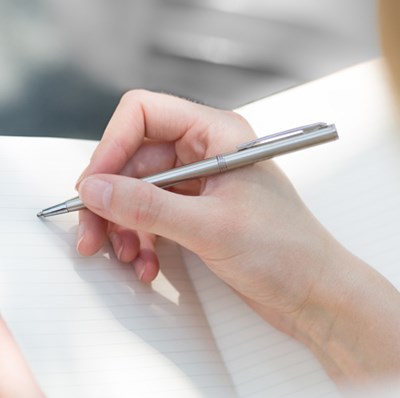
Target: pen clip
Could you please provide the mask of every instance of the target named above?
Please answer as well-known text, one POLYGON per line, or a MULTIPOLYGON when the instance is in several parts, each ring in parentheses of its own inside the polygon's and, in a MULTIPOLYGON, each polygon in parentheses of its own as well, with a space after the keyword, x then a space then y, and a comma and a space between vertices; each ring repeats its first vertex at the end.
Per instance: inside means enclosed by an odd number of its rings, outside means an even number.
POLYGON ((319 123, 315 123, 297 127, 276 133, 261 137, 239 145, 235 148, 239 151, 270 143, 284 139, 290 137, 307 133, 313 131, 318 130, 327 126, 327 124, 322 122, 317 122, 319 123))

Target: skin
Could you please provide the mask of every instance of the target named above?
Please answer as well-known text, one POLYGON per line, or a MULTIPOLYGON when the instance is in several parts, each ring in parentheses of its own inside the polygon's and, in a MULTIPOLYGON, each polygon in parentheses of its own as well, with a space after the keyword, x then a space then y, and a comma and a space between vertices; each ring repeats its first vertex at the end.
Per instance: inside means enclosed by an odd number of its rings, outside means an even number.
POLYGON ((315 354, 330 376, 339 384, 362 384, 398 375, 400 371, 400 348, 397 333, 400 328, 400 294, 392 285, 368 265, 348 252, 326 231, 307 209, 286 177, 271 160, 202 180, 179 185, 168 191, 136 179, 150 174, 232 150, 239 143, 255 137, 248 123, 235 113, 217 110, 165 95, 141 91, 131 91, 122 98, 88 166, 76 183, 80 197, 88 208, 80 214, 80 232, 77 248, 82 255, 92 255, 109 239, 119 260, 133 264, 140 280, 150 283, 160 270, 154 247, 156 236, 166 237, 195 252, 216 275, 229 285, 268 322, 307 345, 315 354))
POLYGON ((0 359, 0 398, 43 398, 44 396, 40 390, 18 347, 2 319, 0 318, 0 359))

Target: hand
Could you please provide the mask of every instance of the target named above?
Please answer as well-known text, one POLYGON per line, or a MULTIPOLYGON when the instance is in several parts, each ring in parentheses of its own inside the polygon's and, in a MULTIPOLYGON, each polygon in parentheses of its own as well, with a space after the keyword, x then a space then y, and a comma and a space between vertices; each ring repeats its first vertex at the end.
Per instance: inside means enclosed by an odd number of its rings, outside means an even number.
POLYGON ((78 252, 89 255, 99 250, 108 235, 119 260, 132 262, 140 279, 149 283, 158 273, 158 262, 154 250, 155 235, 160 235, 173 240, 197 254, 220 278, 230 285, 253 305, 268 314, 267 319, 278 327, 285 328, 282 314, 294 313, 304 305, 319 279, 332 245, 332 239, 306 209, 289 182, 272 161, 267 161, 199 181, 180 184, 168 191, 131 177, 142 177, 170 168, 200 160, 220 153, 234 150, 237 144, 254 138, 254 133, 246 121, 234 113, 217 110, 169 96, 134 90, 123 97, 111 120, 99 145, 77 184, 81 198, 90 211, 81 212, 78 252))
MULTIPOLYGON (((233 150, 237 144, 254 138, 254 134, 247 122, 233 112, 220 111, 173 97, 141 91, 131 91, 122 98, 88 166, 77 183, 80 197, 90 211, 81 211, 78 250, 81 254, 89 255, 99 250, 108 235, 118 259, 125 262, 132 262, 140 279, 148 283, 157 276, 158 262, 154 249, 155 235, 164 236, 195 252, 213 272, 234 289, 262 316, 276 327, 304 342, 312 349, 334 378, 356 377, 378 373, 369 367, 369 360, 378 354, 382 360, 376 368, 385 371, 387 357, 397 358, 396 351, 390 348, 386 351, 376 342, 374 334, 361 329, 373 316, 381 313, 381 302, 370 295, 377 288, 381 289, 383 302, 388 302, 388 297, 399 308, 399 295, 388 282, 336 242, 308 211, 285 176, 271 160, 204 179, 181 184, 167 191, 136 179, 151 174, 233 150), (366 304, 369 312, 362 310, 366 304)), ((389 336, 399 323, 387 321, 380 330, 380 337, 389 336)), ((392 360, 391 369, 400 369, 400 360, 392 360)))
POLYGON ((283 312, 294 311, 302 305, 320 272, 320 265, 325 254, 326 234, 305 208, 289 182, 271 161, 257 164, 200 181, 181 184, 168 191, 130 177, 140 177, 232 150, 237 144, 254 138, 254 133, 246 122, 236 114, 213 109, 176 98, 144 92, 131 92, 123 98, 114 115, 79 184, 79 194, 86 205, 92 212, 82 212, 78 250, 83 254, 90 254, 99 249, 108 234, 119 260, 134 263, 142 280, 151 282, 159 269, 153 250, 155 235, 165 236, 193 251, 220 277, 244 296, 266 305, 275 311, 283 312), (307 266, 311 259, 314 265, 307 266))

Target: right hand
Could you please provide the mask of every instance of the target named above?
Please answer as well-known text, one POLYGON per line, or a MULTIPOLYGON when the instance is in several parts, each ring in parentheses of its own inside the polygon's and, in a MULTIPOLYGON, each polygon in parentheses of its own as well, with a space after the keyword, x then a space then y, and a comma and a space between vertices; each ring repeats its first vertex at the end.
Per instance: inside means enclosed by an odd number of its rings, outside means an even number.
POLYGON ((90 211, 81 211, 81 235, 77 249, 83 254, 90 254, 99 249, 108 233, 119 260, 133 263, 140 279, 145 282, 153 280, 159 270, 154 248, 155 236, 160 235, 175 241, 197 254, 215 274, 234 289, 262 316, 273 325, 303 342, 316 354, 331 376, 337 380, 371 380, 378 376, 400 374, 400 345, 397 340, 400 323, 400 295, 392 285, 367 265, 340 246, 308 211, 285 176, 271 160, 204 179, 178 185, 170 190, 164 190, 137 178, 236 149, 236 145, 255 137, 247 122, 234 113, 217 110, 169 96, 135 90, 124 96, 78 185, 80 197, 90 211), (380 327, 371 327, 378 318, 380 327))
POLYGON ((194 252, 222 279, 250 301, 267 308, 273 314, 282 314, 295 311, 305 304, 327 264, 327 255, 334 245, 332 239, 308 211, 287 179, 271 160, 204 179, 178 185, 168 192, 136 178, 236 149, 236 145, 256 137, 248 123, 235 113, 217 110, 169 96, 140 91, 133 91, 124 96, 78 185, 80 197, 91 212, 84 211, 81 216, 84 226, 78 249, 82 254, 91 254, 103 244, 106 234, 110 235, 119 259, 128 262, 133 261, 141 279, 148 282, 156 276, 159 267, 151 245, 157 234, 175 241, 194 252))

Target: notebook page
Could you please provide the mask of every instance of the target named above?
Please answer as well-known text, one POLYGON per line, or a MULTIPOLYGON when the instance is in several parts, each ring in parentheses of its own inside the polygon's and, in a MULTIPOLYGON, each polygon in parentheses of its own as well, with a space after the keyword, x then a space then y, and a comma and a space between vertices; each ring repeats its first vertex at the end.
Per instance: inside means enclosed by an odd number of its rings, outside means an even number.
POLYGON ((73 184, 89 158, 95 144, 90 142, 58 139, 0 137, 0 309, 40 384, 48 397, 130 397, 134 396, 215 397, 235 397, 231 383, 217 350, 200 305, 181 262, 179 249, 164 240, 159 246, 164 272, 150 287, 138 282, 131 267, 118 263, 107 249, 90 258, 80 257, 75 250, 77 214, 68 214, 45 220, 37 219, 36 214, 40 209, 74 196, 73 184))

